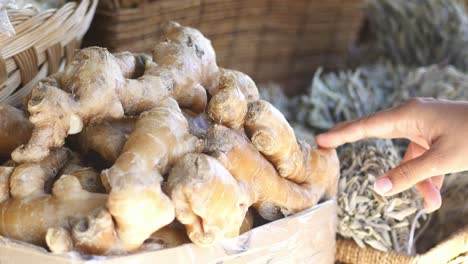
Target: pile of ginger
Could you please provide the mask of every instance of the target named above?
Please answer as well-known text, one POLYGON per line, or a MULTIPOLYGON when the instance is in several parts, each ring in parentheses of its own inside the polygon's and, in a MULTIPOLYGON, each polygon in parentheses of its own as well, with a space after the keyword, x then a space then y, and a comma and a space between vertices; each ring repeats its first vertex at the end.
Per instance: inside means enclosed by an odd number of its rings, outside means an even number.
POLYGON ((92 47, 79 51, 65 70, 40 81, 25 101, 24 111, 5 105, 0 106, 0 155, 6 160, 0 168, 0 235, 46 247, 55 254, 76 251, 84 254, 107 255, 137 252, 154 242, 168 248, 190 242, 202 246, 209 246, 226 237, 234 237, 252 228, 253 215, 271 221, 299 212, 335 195, 340 163, 334 150, 317 149, 296 140, 293 130, 281 113, 268 102, 260 99, 256 85, 250 77, 240 72, 218 67, 212 43, 198 31, 173 22, 165 25, 163 41, 155 45, 151 56, 126 52, 113 54, 102 48, 92 47))

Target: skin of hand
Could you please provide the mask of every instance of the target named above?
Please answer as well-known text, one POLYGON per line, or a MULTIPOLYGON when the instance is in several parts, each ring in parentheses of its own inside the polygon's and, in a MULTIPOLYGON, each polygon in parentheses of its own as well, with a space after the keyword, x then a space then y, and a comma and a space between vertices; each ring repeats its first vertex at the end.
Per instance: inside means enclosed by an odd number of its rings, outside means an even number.
POLYGON ((395 194, 410 188, 414 185, 424 198, 424 207, 427 214, 440 208, 442 202, 440 192, 444 178, 444 174, 453 173, 468 170, 468 102, 440 100, 429 98, 414 98, 399 106, 352 121, 338 124, 331 130, 316 137, 317 144, 323 148, 334 148, 340 145, 368 138, 379 138, 384 139, 405 138, 411 141, 401 164, 381 176, 376 182, 374 188, 381 194, 386 196, 395 194))

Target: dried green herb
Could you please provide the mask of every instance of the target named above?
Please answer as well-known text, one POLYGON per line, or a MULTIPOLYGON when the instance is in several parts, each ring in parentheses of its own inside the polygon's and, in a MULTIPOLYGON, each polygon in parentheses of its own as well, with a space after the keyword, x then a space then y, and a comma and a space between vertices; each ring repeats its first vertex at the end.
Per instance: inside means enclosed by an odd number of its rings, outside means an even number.
POLYGON ((339 207, 338 212, 338 234, 343 237, 352 239, 359 245, 364 246, 365 244, 382 251, 394 250, 400 252, 406 252, 414 246, 410 243, 411 227, 414 221, 415 228, 419 228, 426 218, 424 214, 422 218, 417 219, 417 212, 422 210, 422 200, 415 190, 411 189, 390 197, 382 197, 373 190, 373 184, 378 177, 397 165, 402 160, 397 149, 390 140, 368 140, 346 145, 338 151, 341 164, 341 174, 337 199, 339 207))
POLYGON ((384 58, 396 64, 401 64, 413 66, 426 66, 443 62, 453 65, 462 70, 468 70, 468 18, 466 14, 463 1, 451 0, 369 0, 367 8, 367 15, 370 40, 361 47, 361 51, 357 57, 367 61, 377 58, 384 58))
POLYGON ((303 124, 315 129, 324 130, 329 129, 339 122, 352 120, 375 112, 386 108, 392 105, 398 95, 398 91, 407 75, 409 70, 405 67, 401 66, 395 66, 389 63, 379 63, 360 67, 355 70, 343 71, 332 73, 323 74, 320 69, 316 72, 311 85, 305 94, 292 99, 289 111, 295 119, 293 121, 303 124))

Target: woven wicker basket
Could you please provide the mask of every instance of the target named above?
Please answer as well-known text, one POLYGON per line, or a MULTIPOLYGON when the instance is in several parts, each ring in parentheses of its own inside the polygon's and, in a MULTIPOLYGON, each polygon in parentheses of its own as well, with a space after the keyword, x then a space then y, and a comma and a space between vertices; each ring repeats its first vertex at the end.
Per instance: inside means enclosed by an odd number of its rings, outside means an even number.
POLYGON ((338 240, 337 245, 336 260, 338 263, 355 264, 372 264, 376 263, 383 264, 455 264, 468 263, 468 225, 466 227, 453 235, 426 253, 421 255, 411 256, 402 255, 394 252, 383 252, 369 248, 360 248, 358 245, 351 241, 345 240, 338 240))
POLYGON ((18 106, 31 90, 37 81, 61 69, 73 56, 76 49, 80 47, 82 38, 88 29, 95 12, 98 0, 83 0, 79 2, 69 2, 58 9, 51 9, 40 13, 31 9, 27 9, 9 12, 9 18, 16 32, 15 36, 9 37, 4 34, 0 35, 0 83, 0 102, 18 106))
POLYGON ((97 45, 106 47, 113 51, 128 51, 139 52, 149 51, 160 38, 160 25, 164 22, 171 20, 199 29, 212 41, 216 51, 219 65, 240 70, 250 75, 259 83, 275 81, 290 88, 300 87, 305 88, 309 83, 315 68, 319 66, 334 68, 342 64, 345 56, 359 29, 363 14, 362 6, 366 0, 293 0, 289 1, 279 0, 157 0, 153 1, 137 0, 101 0, 97 10, 96 17, 85 40, 85 45, 97 45))

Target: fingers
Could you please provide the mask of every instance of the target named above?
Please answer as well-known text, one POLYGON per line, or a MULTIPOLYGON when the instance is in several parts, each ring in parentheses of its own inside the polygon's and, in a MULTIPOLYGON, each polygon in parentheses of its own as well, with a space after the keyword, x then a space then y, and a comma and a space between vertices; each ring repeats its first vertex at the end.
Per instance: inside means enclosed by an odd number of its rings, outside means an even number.
POLYGON ((403 162, 405 162, 420 156, 425 152, 427 151, 427 149, 422 147, 419 145, 413 142, 410 142, 410 143, 403 158, 403 162))
POLYGON ((371 115, 354 121, 339 124, 329 131, 323 134, 316 136, 316 141, 319 146, 323 148, 334 148, 346 143, 350 143, 367 138, 382 138, 386 139, 393 138, 407 138, 417 143, 422 146, 428 147, 427 141, 421 133, 420 128, 424 103, 423 99, 413 99, 403 105, 380 112, 371 115))
POLYGON ((436 188, 440 191, 443 185, 443 183, 445 176, 443 175, 438 175, 440 176, 435 176, 431 178, 432 180, 432 182, 436 188))
POLYGON ((316 139, 318 145, 325 148, 335 148, 342 144, 354 142, 366 138, 390 138, 405 137, 400 131, 404 131, 403 124, 407 121, 403 112, 400 107, 385 110, 357 120, 345 123, 339 124, 328 132, 317 136, 316 139))
POLYGON ((392 195, 408 189, 414 185, 430 177, 445 174, 443 161, 438 158, 437 146, 434 146, 422 155, 415 158, 404 162, 388 172, 388 173, 378 179, 375 184, 376 191, 383 195, 392 195))
POLYGON ((424 180, 416 184, 416 188, 420 193, 423 197, 424 201, 424 208, 426 213, 430 213, 440 208, 442 201, 442 200, 439 189, 436 188, 431 178, 424 180))

